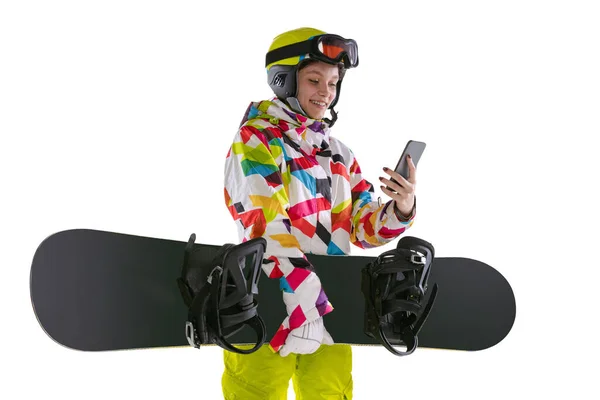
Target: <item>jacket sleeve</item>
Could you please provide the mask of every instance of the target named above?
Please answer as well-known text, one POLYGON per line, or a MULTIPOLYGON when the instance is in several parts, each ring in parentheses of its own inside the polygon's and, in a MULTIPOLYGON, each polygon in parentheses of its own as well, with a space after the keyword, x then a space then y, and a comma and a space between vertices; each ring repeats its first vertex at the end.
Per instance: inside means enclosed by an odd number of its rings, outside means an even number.
POLYGON ((353 156, 349 171, 352 200, 352 229, 350 239, 352 244, 362 249, 377 247, 388 243, 396 238, 408 229, 413 223, 416 213, 416 201, 410 216, 406 219, 398 212, 392 199, 382 205, 379 201, 374 201, 372 196, 374 192, 373 185, 363 178, 360 167, 356 159, 353 156))
POLYGON ((258 237, 266 238, 267 246, 263 261, 262 269, 269 278, 279 280, 288 315, 284 320, 270 342, 271 348, 276 352, 284 343, 290 331, 319 318, 334 310, 322 288, 321 283, 312 266, 304 254, 295 236, 291 234, 291 223, 287 212, 290 206, 280 167, 277 160, 283 160, 281 142, 276 137, 269 142, 261 130, 252 126, 245 125, 240 128, 226 157, 225 170, 225 202, 238 228, 239 235, 242 242, 258 237))

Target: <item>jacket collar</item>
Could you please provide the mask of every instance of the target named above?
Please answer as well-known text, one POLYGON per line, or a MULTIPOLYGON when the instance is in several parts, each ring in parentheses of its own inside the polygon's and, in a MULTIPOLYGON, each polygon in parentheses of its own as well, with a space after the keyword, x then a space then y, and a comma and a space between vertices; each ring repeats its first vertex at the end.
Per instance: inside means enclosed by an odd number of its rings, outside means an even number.
POLYGON ((249 106, 243 119, 240 126, 249 121, 256 119, 268 120, 272 124, 280 128, 283 133, 292 141, 298 145, 306 153, 314 156, 317 152, 321 152, 329 149, 329 141, 330 129, 327 123, 321 120, 312 119, 302 114, 294 112, 289 106, 276 97, 271 99, 258 102, 252 102, 249 106))

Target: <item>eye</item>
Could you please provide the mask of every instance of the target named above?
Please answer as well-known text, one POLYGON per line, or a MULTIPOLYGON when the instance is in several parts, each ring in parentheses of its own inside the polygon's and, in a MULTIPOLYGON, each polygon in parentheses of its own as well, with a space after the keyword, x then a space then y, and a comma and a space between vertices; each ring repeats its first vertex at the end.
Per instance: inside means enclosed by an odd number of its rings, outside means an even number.
POLYGON ((318 80, 310 79, 309 80, 310 82, 314 84, 318 84, 318 80))
POLYGON ((335 87, 337 86, 337 83, 330 83, 330 86, 335 87))

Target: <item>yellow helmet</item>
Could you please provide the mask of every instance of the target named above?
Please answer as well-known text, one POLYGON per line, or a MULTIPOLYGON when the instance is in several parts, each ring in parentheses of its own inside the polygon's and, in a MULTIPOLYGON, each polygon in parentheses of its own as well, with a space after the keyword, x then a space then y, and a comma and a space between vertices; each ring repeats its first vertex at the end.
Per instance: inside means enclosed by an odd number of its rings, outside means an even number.
MULTIPOLYGON (((269 49, 267 54, 290 45, 305 42, 315 36, 327 34, 326 32, 312 28, 306 27, 289 31, 281 34, 275 37, 269 49)), ((298 55, 282 59, 276 60, 270 63, 268 58, 266 67, 267 71, 274 65, 286 65, 293 66, 297 65, 305 58, 307 54, 298 54, 298 55)))
MULTIPOLYGON (((269 85, 277 97, 286 102, 293 108, 300 108, 297 102, 297 80, 298 68, 302 61, 313 59, 335 65, 342 62, 346 69, 358 66, 358 49, 355 41, 312 28, 306 27, 285 32, 275 37, 266 55, 265 65, 267 72, 269 85)), ((337 94, 329 108, 333 109, 339 98, 343 73, 337 83, 337 94)))

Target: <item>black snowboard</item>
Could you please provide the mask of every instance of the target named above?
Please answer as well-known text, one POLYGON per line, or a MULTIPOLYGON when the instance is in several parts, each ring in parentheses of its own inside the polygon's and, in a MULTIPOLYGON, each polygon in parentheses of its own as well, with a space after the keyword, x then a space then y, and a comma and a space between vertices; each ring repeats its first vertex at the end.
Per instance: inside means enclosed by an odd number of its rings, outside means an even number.
MULTIPOLYGON (((175 280, 180 276, 186 242, 145 237, 91 230, 79 229, 56 233, 42 242, 34 255, 30 278, 30 287, 33 309, 42 328, 55 341, 69 348, 90 351, 189 346, 184 332, 188 312, 175 280)), ((418 336, 419 347, 473 351, 489 348, 502 341, 512 328, 516 311, 514 294, 507 280, 495 269, 481 262, 466 258, 445 258, 435 257, 428 285, 438 284, 439 290, 433 307, 418 336)), ((356 256, 329 256, 308 254, 308 258, 314 266, 334 310, 325 316, 325 325, 335 342, 356 345, 381 345, 378 341, 364 334, 364 298, 361 292, 361 270, 376 257, 356 256)), ((258 310, 267 327, 267 344, 286 316, 278 280, 270 279, 262 273, 259 281, 258 310)), ((246 327, 228 340, 233 344, 256 343, 256 333, 246 327)), ((205 253, 207 261, 212 259, 221 246, 198 244, 205 253)))

